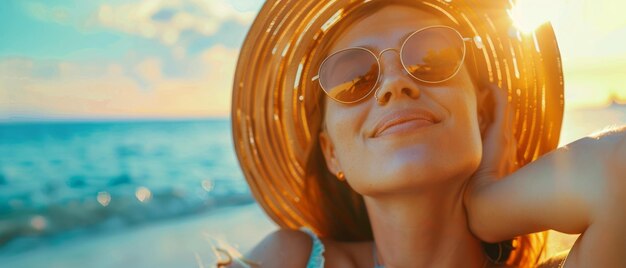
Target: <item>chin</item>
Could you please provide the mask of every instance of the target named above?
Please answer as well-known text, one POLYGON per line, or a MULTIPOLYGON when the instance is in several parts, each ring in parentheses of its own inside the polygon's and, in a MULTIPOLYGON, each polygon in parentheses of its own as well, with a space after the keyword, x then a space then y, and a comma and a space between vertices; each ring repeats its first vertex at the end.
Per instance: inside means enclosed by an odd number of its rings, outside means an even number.
MULTIPOLYGON (((354 190, 363 195, 369 196, 384 195, 392 193, 413 192, 424 190, 441 178, 437 175, 439 172, 430 168, 423 162, 417 162, 414 160, 401 163, 394 161, 384 163, 385 166, 377 165, 378 168, 371 169, 372 172, 368 174, 367 179, 351 185, 354 190)), ((437 184, 442 183, 437 181, 437 184)))
POLYGON ((354 188, 358 192, 364 195, 373 196, 380 194, 415 192, 424 191, 443 185, 457 184, 466 180, 471 176, 478 166, 480 158, 474 157, 470 155, 456 155, 453 157, 449 154, 444 154, 433 152, 427 154, 419 150, 410 150, 406 149, 398 151, 394 156, 387 158, 382 158, 389 160, 372 166, 379 167, 374 169, 369 178, 369 183, 365 183, 366 187, 354 188))

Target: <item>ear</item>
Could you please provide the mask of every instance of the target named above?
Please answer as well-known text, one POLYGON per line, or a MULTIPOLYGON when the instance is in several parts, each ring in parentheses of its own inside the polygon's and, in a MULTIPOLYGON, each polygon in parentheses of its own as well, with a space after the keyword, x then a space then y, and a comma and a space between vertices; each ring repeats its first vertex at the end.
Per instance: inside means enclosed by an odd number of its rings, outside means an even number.
POLYGON ((333 174, 337 174, 341 169, 340 165, 335 153, 335 148, 333 144, 325 130, 324 130, 319 133, 319 143, 323 154, 325 159, 326 164, 329 170, 333 174))
POLYGON ((478 123, 480 131, 482 137, 484 137, 486 131, 488 127, 491 122, 491 118, 493 107, 493 100, 489 90, 484 86, 479 86, 476 91, 477 105, 477 109, 478 123))

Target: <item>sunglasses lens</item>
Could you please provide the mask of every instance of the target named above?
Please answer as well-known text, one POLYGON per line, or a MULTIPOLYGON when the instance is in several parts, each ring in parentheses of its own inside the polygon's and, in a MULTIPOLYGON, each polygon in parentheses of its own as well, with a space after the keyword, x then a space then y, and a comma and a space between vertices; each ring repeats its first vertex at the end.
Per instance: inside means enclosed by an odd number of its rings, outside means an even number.
POLYGON ((352 48, 335 53, 327 58, 320 68, 320 72, 319 77, 321 86, 330 97, 340 102, 347 103, 357 102, 367 96, 371 91, 375 85, 379 74, 379 69, 377 61, 374 55, 364 49, 352 48))
POLYGON ((465 51, 464 42, 462 38, 456 31, 446 27, 433 27, 418 32, 409 37, 404 46, 402 53, 402 59, 407 71, 417 79, 428 82, 440 82, 450 78, 457 72, 462 63, 465 51))

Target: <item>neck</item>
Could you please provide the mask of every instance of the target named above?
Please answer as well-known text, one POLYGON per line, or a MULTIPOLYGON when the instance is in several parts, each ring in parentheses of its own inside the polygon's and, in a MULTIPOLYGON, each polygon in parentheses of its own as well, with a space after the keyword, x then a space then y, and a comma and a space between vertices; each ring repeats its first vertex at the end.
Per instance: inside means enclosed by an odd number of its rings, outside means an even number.
POLYGON ((486 260, 480 241, 469 231, 466 214, 462 200, 464 185, 460 184, 455 187, 446 187, 446 189, 430 189, 416 193, 406 193, 372 197, 365 196, 365 200, 372 227, 379 262, 387 268, 404 267, 482 267, 486 260))

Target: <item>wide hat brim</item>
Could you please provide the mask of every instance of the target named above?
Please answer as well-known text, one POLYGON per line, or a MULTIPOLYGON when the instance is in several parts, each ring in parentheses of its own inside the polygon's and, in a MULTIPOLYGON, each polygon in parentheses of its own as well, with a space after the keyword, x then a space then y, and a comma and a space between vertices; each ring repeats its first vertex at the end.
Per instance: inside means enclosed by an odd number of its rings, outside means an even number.
MULTIPOLYGON (((279 225, 286 228, 309 226, 316 230, 314 215, 309 210, 322 204, 317 199, 303 198, 305 167, 310 150, 319 130, 320 112, 317 103, 321 89, 312 82, 325 52, 320 47, 320 41, 331 28, 361 6, 383 1, 341 0, 337 1, 267 0, 251 27, 241 50, 235 75, 232 102, 232 128, 236 152, 244 174, 254 196, 270 217, 279 225)), ((507 13, 513 3, 505 0, 428 0, 424 1, 406 0, 401 2, 426 6, 448 17, 464 29, 469 29, 471 36, 480 36, 485 47, 477 55, 482 74, 508 92, 509 101, 515 112, 514 135, 518 143, 517 156, 518 163, 521 167, 558 146, 563 113, 563 78, 560 55, 555 35, 550 24, 544 24, 532 33, 524 34, 516 29, 507 13)))

